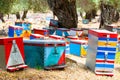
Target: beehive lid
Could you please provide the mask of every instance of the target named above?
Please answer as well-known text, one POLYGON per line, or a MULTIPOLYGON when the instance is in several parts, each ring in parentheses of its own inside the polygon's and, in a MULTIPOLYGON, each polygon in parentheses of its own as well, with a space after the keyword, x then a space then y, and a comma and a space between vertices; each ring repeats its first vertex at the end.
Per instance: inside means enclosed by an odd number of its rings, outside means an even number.
POLYGON ((69 31, 69 29, 65 28, 58 28, 58 30, 65 31, 69 31))
POLYGON ((51 38, 63 40, 66 39, 64 37, 56 35, 50 35, 49 37, 51 38))
POLYGON ((85 40, 70 40, 70 42, 78 44, 87 44, 87 41, 85 40))
POLYGON ((38 34, 31 34, 31 36, 40 38, 45 36, 38 34))
POLYGON ((72 28, 69 30, 79 31, 83 31, 79 28, 72 28))
POLYGON ((19 29, 23 30, 24 29, 20 26, 10 25, 9 28, 19 29))
POLYGON ((97 30, 91 29, 90 31, 89 29, 89 34, 91 34, 98 37, 109 38, 117 38, 118 34, 116 32, 112 32, 107 30, 97 30))
POLYGON ((62 40, 52 40, 54 39, 48 40, 41 40, 35 39, 33 40, 23 40, 24 43, 33 44, 60 44, 58 43, 63 44, 66 42, 62 40))

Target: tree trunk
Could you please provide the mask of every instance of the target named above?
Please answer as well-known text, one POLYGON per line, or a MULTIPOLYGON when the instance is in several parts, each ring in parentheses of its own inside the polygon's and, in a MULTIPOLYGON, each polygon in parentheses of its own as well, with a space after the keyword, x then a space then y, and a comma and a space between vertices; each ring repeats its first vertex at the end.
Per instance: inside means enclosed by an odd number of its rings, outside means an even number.
POLYGON ((28 10, 27 10, 23 12, 22 20, 24 20, 26 17, 28 10))
POLYGON ((87 20, 91 21, 93 17, 94 19, 97 14, 95 13, 98 12, 94 9, 92 10, 91 11, 86 13, 86 15, 85 19, 89 19, 87 20))
POLYGON ((19 19, 20 19, 20 15, 18 11, 16 14, 16 18, 19 19))
POLYGON ((77 26, 78 18, 77 17, 76 4, 76 0, 48 0, 48 3, 50 7, 54 14, 55 15, 57 16, 59 24, 59 27, 72 28, 74 27, 75 29, 77 26))
POLYGON ((0 13, 0 18, 2 22, 5 22, 4 18, 3 20, 4 14, 2 13, 0 13))
POLYGON ((100 28, 106 28, 108 24, 109 25, 113 23, 113 22, 117 22, 119 18, 119 14, 117 10, 111 5, 105 4, 103 3, 102 2, 100 7, 101 9, 101 17, 100 28))

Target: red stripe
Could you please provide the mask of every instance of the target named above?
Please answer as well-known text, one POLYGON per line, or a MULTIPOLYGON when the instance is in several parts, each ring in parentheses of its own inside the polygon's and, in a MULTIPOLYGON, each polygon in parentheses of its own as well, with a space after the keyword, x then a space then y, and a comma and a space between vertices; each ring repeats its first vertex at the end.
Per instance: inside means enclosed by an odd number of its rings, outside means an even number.
POLYGON ((110 63, 114 63, 114 61, 106 60, 96 60, 96 62, 105 62, 110 63))
POLYGON ((114 63, 114 61, 111 61, 107 60, 106 62, 110 63, 114 63))
POLYGON ((109 36, 110 34, 110 38, 117 38, 118 34, 112 33, 114 34, 110 33, 105 33, 101 32, 103 31, 99 32, 93 30, 89 30, 89 34, 96 35, 94 36, 106 38, 108 34, 109 36))
POLYGON ((42 35, 37 35, 37 36, 33 34, 29 35, 36 38, 44 38, 44 36, 42 35))
POLYGON ((48 37, 56 39, 60 39, 64 40, 64 38, 63 37, 55 36, 50 36, 48 37))
POLYGON ((105 60, 96 60, 96 62, 105 62, 105 60))

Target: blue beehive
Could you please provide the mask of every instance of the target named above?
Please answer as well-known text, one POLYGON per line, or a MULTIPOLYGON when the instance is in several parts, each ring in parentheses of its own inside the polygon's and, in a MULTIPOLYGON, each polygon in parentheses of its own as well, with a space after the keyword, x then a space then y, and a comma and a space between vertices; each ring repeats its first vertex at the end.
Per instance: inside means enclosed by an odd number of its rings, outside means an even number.
POLYGON ((16 27, 17 26, 21 26, 23 28, 23 32, 21 36, 21 37, 28 38, 30 37, 31 31, 31 23, 27 22, 15 22, 16 27))
POLYGON ((23 32, 23 28, 19 26, 9 26, 8 31, 8 36, 11 37, 16 37, 21 36, 23 32))
POLYGON ((116 52, 117 40, 117 33, 113 33, 113 32, 105 30, 89 30, 88 45, 87 57, 86 62, 86 66, 93 71, 98 75, 106 75, 113 76, 114 65, 114 61, 116 52))
POLYGON ((71 40, 70 43, 70 53, 77 56, 86 56, 87 50, 87 45, 88 47, 87 42, 86 40, 71 40))
POLYGON ((65 66, 65 43, 64 41, 52 40, 24 40, 24 44, 25 56, 25 63, 30 67, 35 68, 40 67, 46 69, 48 69, 52 67, 53 68, 64 68, 65 66))
POLYGON ((56 35, 61 36, 65 36, 65 37, 69 36, 69 29, 63 28, 58 28, 56 31, 56 35))
POLYGON ((50 22, 49 26, 52 27, 59 27, 59 24, 57 20, 51 19, 50 18, 50 22))
POLYGON ((52 28, 42 28, 48 30, 50 35, 56 34, 55 33, 56 29, 51 27, 52 28))

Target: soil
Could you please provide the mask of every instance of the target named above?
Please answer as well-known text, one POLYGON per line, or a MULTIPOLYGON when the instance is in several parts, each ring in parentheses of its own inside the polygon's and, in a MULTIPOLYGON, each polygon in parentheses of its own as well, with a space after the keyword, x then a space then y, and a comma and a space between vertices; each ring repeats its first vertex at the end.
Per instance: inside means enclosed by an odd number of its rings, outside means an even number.
POLYGON ((107 76, 101 76, 95 75, 95 73, 86 68, 85 64, 84 61, 85 63, 85 58, 81 58, 82 61, 83 59, 83 63, 78 62, 78 63, 75 62, 71 60, 67 59, 66 60, 66 65, 67 65, 65 69, 61 70, 48 70, 50 71, 42 70, 43 69, 39 70, 31 68, 28 68, 22 71, 10 72, 4 71, 6 70, 1 70, 0 73, 0 80, 119 80, 120 76, 120 66, 116 65, 115 66, 114 75, 113 77, 107 76))

